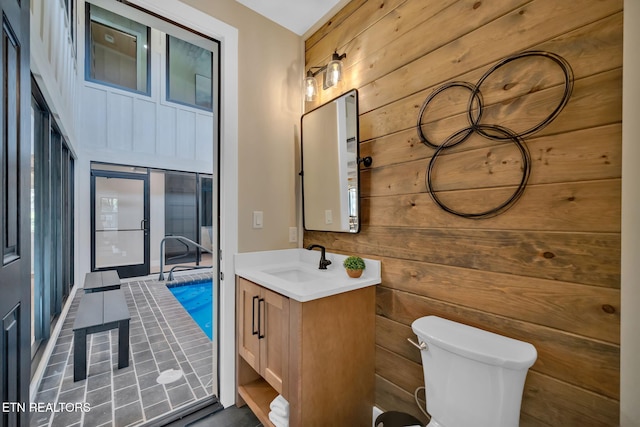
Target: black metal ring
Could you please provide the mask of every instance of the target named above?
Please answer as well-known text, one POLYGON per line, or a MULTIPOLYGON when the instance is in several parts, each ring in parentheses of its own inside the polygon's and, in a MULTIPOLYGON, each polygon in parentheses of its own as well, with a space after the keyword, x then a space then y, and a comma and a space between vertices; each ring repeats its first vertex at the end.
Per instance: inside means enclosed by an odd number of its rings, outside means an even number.
MULTIPOLYGON (((452 135, 450 139, 457 137, 456 135, 464 132, 468 129, 476 130, 484 138, 487 130, 504 134, 504 140, 510 139, 516 145, 522 155, 523 173, 520 183, 515 191, 505 202, 494 208, 482 212, 472 213, 458 211, 444 204, 437 196, 432 187, 432 171, 436 161, 441 152, 449 147, 449 139, 438 147, 430 160, 425 178, 425 183, 430 196, 437 205, 444 210, 450 213, 464 218, 477 219, 493 217, 505 211, 515 203, 523 193, 530 174, 530 155, 525 143, 519 135, 502 126, 494 125, 482 125, 478 124, 459 131, 452 135)), ((452 144, 455 145, 460 142, 456 142, 452 144)))
POLYGON ((425 181, 428 192, 435 203, 444 210, 458 216, 476 219, 492 217, 507 210, 522 195, 530 174, 530 155, 523 138, 541 130, 554 120, 567 104, 573 89, 574 80, 573 71, 567 61, 562 57, 554 53, 542 51, 526 51, 504 58, 488 70, 479 80, 476 85, 467 82, 457 81, 446 83, 435 89, 424 102, 418 115, 417 128, 419 138, 426 145, 436 149, 428 165, 425 181), (469 213, 458 211, 447 206, 437 197, 432 185, 432 171, 436 160, 442 151, 464 142, 474 132, 487 139, 499 141, 506 141, 510 140, 519 148, 523 162, 523 176, 515 192, 504 202, 495 208, 487 210, 483 212, 469 213), (515 60, 534 56, 538 56, 552 60, 560 67, 564 76, 564 93, 559 103, 549 116, 536 125, 529 129, 519 133, 499 125, 480 124, 484 108, 480 87, 491 74, 499 68, 515 60), (469 127, 457 131, 451 135, 442 143, 438 145, 428 139, 422 130, 422 118, 429 103, 439 94, 452 87, 461 87, 470 90, 471 94, 467 106, 467 117, 469 121, 469 127))
MULTIPOLYGON (((442 85, 434 90, 423 103, 418 115, 417 126, 418 135, 421 141, 426 145, 432 148, 440 148, 443 144, 436 144, 428 139, 422 130, 422 118, 428 105, 436 96, 444 91, 453 87, 461 87, 467 89, 471 92, 471 96, 470 100, 477 99, 478 107, 478 115, 477 122, 480 119, 482 111, 482 98, 481 94, 473 84, 462 81, 453 81, 442 85)), ((447 146, 449 148, 465 141, 474 130, 475 123, 471 118, 471 114, 468 106, 468 115, 470 119, 470 127, 466 128, 468 131, 461 139, 447 146)), ((453 136, 461 133, 457 132, 448 137, 445 141, 450 141, 453 136)), ((473 105, 471 100, 469 105, 473 105)))
POLYGON ((470 122, 476 129, 480 133, 487 138, 495 140, 506 140, 512 138, 509 136, 499 136, 487 134, 480 126, 480 122, 482 114, 482 108, 478 108, 478 114, 474 122, 472 114, 473 100, 477 93, 480 93, 480 87, 493 72, 505 65, 515 60, 527 57, 538 56, 549 59, 556 63, 561 69, 564 75, 565 81, 565 86, 563 95, 557 107, 553 110, 551 114, 535 126, 522 132, 515 134, 521 138, 528 136, 544 128, 552 121, 553 121, 567 104, 573 89, 573 72, 571 67, 567 61, 562 57, 554 53, 543 51, 525 51, 505 58, 496 64, 483 75, 476 84, 468 103, 468 117, 470 122))

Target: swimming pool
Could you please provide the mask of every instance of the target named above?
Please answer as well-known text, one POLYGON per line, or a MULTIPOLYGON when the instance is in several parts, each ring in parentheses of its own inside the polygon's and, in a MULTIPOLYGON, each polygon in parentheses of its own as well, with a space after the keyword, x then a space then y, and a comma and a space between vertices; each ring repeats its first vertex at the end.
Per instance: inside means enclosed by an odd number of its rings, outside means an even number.
POLYGON ((166 286, 183 306, 209 338, 211 341, 213 332, 212 305, 213 305, 212 280, 207 281, 173 284, 166 286))

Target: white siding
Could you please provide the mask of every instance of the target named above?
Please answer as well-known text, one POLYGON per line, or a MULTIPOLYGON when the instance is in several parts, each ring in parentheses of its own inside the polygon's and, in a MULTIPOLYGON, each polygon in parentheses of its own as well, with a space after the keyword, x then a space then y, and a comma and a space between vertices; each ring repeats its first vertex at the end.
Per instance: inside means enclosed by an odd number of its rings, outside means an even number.
MULTIPOLYGON (((157 123, 156 118, 157 115, 155 103, 151 101, 142 99, 134 99, 134 111, 136 111, 139 119, 133 122, 134 151, 148 155, 155 153, 156 127, 150 124, 157 123)), ((207 141, 208 143, 211 139, 207 141)))
MULTIPOLYGON (((107 145, 110 152, 131 152, 133 147, 133 121, 138 119, 137 114, 134 112, 133 105, 134 98, 125 94, 109 93, 107 105, 107 145)), ((92 106, 86 106, 85 110, 92 110, 92 106)))
POLYGON ((30 56, 32 72, 47 102, 48 107, 56 117, 56 121, 62 133, 67 138, 71 149, 75 150, 77 140, 75 131, 77 106, 77 67, 74 41, 72 40, 66 10, 60 1, 42 0, 31 0, 30 56))
POLYGON ((103 150, 107 148, 107 104, 108 92, 103 88, 86 88, 84 92, 82 101, 83 105, 92 105, 92 113, 85 115, 83 127, 86 131, 86 135, 82 140, 82 148, 89 149, 103 150))
MULTIPOLYGON (((125 90, 94 82, 87 81, 81 76, 80 80, 83 93, 83 102, 80 114, 79 138, 81 150, 88 156, 90 161, 100 161, 177 170, 212 173, 214 138, 216 134, 213 113, 165 100, 166 39, 164 33, 151 28, 151 90, 149 95, 125 90)), ((84 42, 78 57, 84 57, 84 42)), ((84 22, 78 32, 84 33, 84 22)), ((78 10, 79 16, 85 15, 78 10)))

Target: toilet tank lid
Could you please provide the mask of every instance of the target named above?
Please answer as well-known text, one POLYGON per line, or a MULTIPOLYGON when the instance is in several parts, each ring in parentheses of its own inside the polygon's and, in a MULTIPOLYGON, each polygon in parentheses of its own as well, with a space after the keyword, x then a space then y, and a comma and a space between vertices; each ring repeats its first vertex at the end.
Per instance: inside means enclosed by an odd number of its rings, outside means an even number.
POLYGON ((445 319, 435 316, 427 316, 415 320, 412 324, 413 331, 420 339, 428 344, 435 345, 464 357, 490 364, 512 369, 528 369, 535 362, 537 355, 535 347, 529 343, 517 340, 477 328, 445 319))

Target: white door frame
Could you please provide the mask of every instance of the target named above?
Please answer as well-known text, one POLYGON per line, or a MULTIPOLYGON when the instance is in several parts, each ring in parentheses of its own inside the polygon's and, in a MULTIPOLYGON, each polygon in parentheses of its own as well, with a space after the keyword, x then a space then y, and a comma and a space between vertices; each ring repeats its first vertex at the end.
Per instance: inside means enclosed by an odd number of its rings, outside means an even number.
MULTIPOLYGON (((220 387, 218 399, 224 407, 235 404, 236 389, 235 380, 235 279, 233 258, 238 246, 238 209, 237 190, 238 152, 237 148, 238 138, 238 30, 231 26, 205 13, 183 3, 173 0, 128 0, 132 3, 161 16, 166 17, 221 42, 221 53, 220 132, 220 162, 215 157, 218 151, 214 149, 214 175, 219 177, 220 198, 221 210, 220 247, 222 254, 220 269, 226 280, 220 282, 220 298, 218 305, 220 322, 218 351, 219 365, 212 368, 218 370, 220 387)), ((214 270, 214 278, 220 274, 214 270)))

